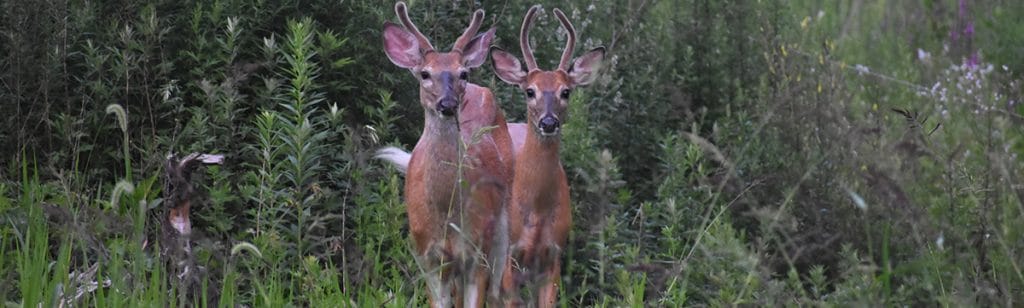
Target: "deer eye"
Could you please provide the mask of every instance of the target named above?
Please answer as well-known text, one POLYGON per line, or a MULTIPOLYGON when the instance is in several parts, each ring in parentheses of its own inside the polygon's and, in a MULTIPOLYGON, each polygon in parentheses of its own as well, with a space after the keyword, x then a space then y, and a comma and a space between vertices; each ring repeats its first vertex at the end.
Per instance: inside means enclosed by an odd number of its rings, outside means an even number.
POLYGON ((569 98, 571 94, 571 90, 567 89, 564 89, 561 93, 561 98, 564 99, 569 99, 569 98))
POLYGON ((462 72, 460 72, 459 78, 462 80, 467 80, 468 78, 468 73, 464 71, 462 72))
POLYGON ((526 92, 527 97, 530 98, 534 98, 535 96, 535 91, 532 89, 527 89, 526 92))
POLYGON ((429 72, 423 71, 420 74, 420 75, 423 80, 427 80, 430 79, 431 76, 429 72))

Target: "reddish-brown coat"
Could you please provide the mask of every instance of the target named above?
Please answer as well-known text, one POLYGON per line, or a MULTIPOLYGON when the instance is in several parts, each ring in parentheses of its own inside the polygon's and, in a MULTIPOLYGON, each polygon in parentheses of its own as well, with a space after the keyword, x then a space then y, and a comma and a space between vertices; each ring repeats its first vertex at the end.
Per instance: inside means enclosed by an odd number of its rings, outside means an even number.
POLYGON ((391 62, 410 71, 420 82, 420 103, 424 110, 424 130, 411 155, 405 156, 400 154, 384 157, 393 162, 407 170, 405 197, 411 233, 414 242, 417 262, 424 272, 432 306, 481 306, 485 296, 496 298, 502 268, 488 265, 494 263, 503 264, 507 247, 505 206, 508 202, 513 160, 512 148, 503 113, 496 105, 491 90, 467 82, 469 70, 481 65, 486 59, 486 50, 494 36, 494 28, 476 36, 483 19, 483 10, 475 11, 472 22, 448 52, 437 51, 408 17, 406 5, 400 1, 394 8, 404 27, 389 23, 384 24, 384 50, 391 62))
POLYGON ((561 11, 555 8, 554 12, 568 33, 568 40, 558 68, 549 72, 538 69, 528 42, 528 32, 540 6, 534 6, 527 12, 520 34, 520 44, 527 67, 525 71, 516 57, 498 48, 492 48, 492 58, 496 74, 502 80, 518 87, 526 93, 527 124, 510 124, 509 128, 516 157, 512 187, 512 202, 509 209, 509 257, 501 286, 508 306, 526 305, 552 308, 555 304, 560 274, 560 255, 566 244, 571 224, 570 193, 565 171, 561 164, 559 153, 561 124, 568 118, 567 109, 571 92, 575 87, 592 83, 604 55, 604 49, 599 47, 570 62, 575 39, 575 30, 561 11), (524 289, 532 298, 523 303, 519 296, 524 289))
MULTIPOLYGON (((447 225, 444 221, 461 225, 458 213, 470 213, 471 222, 485 223, 490 221, 485 217, 498 210, 497 205, 480 205, 474 208, 463 208, 470 205, 461 202, 468 192, 452 192, 458 186, 460 163, 466 183, 482 183, 493 181, 504 186, 510 182, 513 163, 512 147, 504 115, 495 105, 493 95, 489 89, 469 84, 460 108, 459 127, 439 123, 427 125, 412 153, 406 178, 405 196, 410 223, 410 228, 417 246, 417 252, 424 253, 430 243, 443 237, 447 225), (467 145, 465 153, 459 154, 459 139, 467 145), (485 129, 489 131, 474 138, 474 133, 485 129)), ((479 185, 479 189, 490 189, 479 185)), ((500 189, 507 190, 507 186, 500 189)))

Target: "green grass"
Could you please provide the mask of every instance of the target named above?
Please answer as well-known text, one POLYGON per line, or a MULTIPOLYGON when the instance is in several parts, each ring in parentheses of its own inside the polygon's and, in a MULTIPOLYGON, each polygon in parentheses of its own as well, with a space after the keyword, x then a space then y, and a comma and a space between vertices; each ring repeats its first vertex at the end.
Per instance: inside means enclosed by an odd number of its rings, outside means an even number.
MULTIPOLYGON (((564 254, 559 306, 1012 306, 1024 300, 1024 168, 1024 121, 1018 35, 1024 24, 1011 16, 1021 7, 1014 1, 969 2, 961 15, 960 1, 655 1, 614 1, 599 3, 546 1, 533 37, 541 67, 556 60, 564 38, 547 12, 558 6, 570 14, 580 34, 580 51, 605 44, 610 56, 597 83, 572 95, 561 155, 571 184, 574 226, 564 254), (980 55, 977 67, 964 64, 973 53, 980 55)), ((391 4, 368 1, 295 1, 244 3, 236 1, 127 1, 122 5, 35 0, 0 4, 0 106, 13 120, 0 123, 0 229, 0 297, 6 306, 217 306, 409 307, 427 303, 422 274, 412 257, 400 175, 371 156, 375 149, 388 143, 411 149, 423 127, 415 77, 390 64, 380 49, 380 24, 394 20, 391 4), (193 174, 191 273, 178 277, 180 266, 162 251, 167 213, 164 159, 168 153, 224 153, 225 165, 199 168, 193 174)), ((454 39, 472 11, 468 4, 412 1, 409 14, 439 46, 454 39)), ((525 2, 481 4, 498 33, 496 45, 514 51, 525 2)), ((500 84, 487 65, 470 75, 473 82, 491 87, 510 120, 523 121, 522 91, 500 84)))

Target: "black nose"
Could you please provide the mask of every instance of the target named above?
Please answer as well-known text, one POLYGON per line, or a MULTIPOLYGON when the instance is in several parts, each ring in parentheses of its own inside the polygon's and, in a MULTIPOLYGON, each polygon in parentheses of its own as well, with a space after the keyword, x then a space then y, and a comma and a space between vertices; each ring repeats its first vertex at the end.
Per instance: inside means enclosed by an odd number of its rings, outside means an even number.
POLYGON ((539 123, 539 127, 543 133, 548 134, 555 133, 560 126, 560 122, 556 118, 551 116, 547 116, 542 118, 539 123))
POLYGON ((437 106, 437 110, 444 116, 454 116, 456 113, 458 105, 456 100, 452 98, 444 98, 439 102, 437 106))

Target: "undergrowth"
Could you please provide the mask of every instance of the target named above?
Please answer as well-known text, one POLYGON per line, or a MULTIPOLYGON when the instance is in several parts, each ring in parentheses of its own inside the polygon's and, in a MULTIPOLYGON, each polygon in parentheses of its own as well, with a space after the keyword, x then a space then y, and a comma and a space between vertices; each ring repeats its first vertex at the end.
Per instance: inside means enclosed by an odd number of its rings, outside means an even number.
MULTIPOLYGON (((532 37, 540 67, 552 67, 566 39, 549 10, 560 6, 576 24, 582 51, 604 44, 610 52, 596 84, 573 94, 561 154, 571 185, 574 226, 563 256, 561 306, 1014 306, 1024 299, 1024 187, 1020 157, 1024 150, 1020 41, 1022 4, 1011 1, 816 2, 812 1, 576 1, 545 1, 532 37)), ((0 2, 0 107, 9 113, 0 130, 0 295, 7 306, 342 306, 425 306, 424 283, 412 257, 400 175, 371 156, 384 143, 411 149, 422 129, 415 78, 389 64, 381 49, 381 24, 394 20, 392 4, 367 1, 127 1, 117 2, 31 0, 0 2), (165 204, 164 167, 168 154, 223 153, 226 163, 194 171, 190 273, 181 276, 161 253, 169 204, 165 204)), ((485 27, 498 27, 496 45, 516 51, 524 3, 411 2, 410 12, 428 37, 451 42, 475 8, 486 9, 485 27)), ((485 68, 469 78, 492 89, 510 121, 523 121, 522 92, 502 84, 485 68)))

